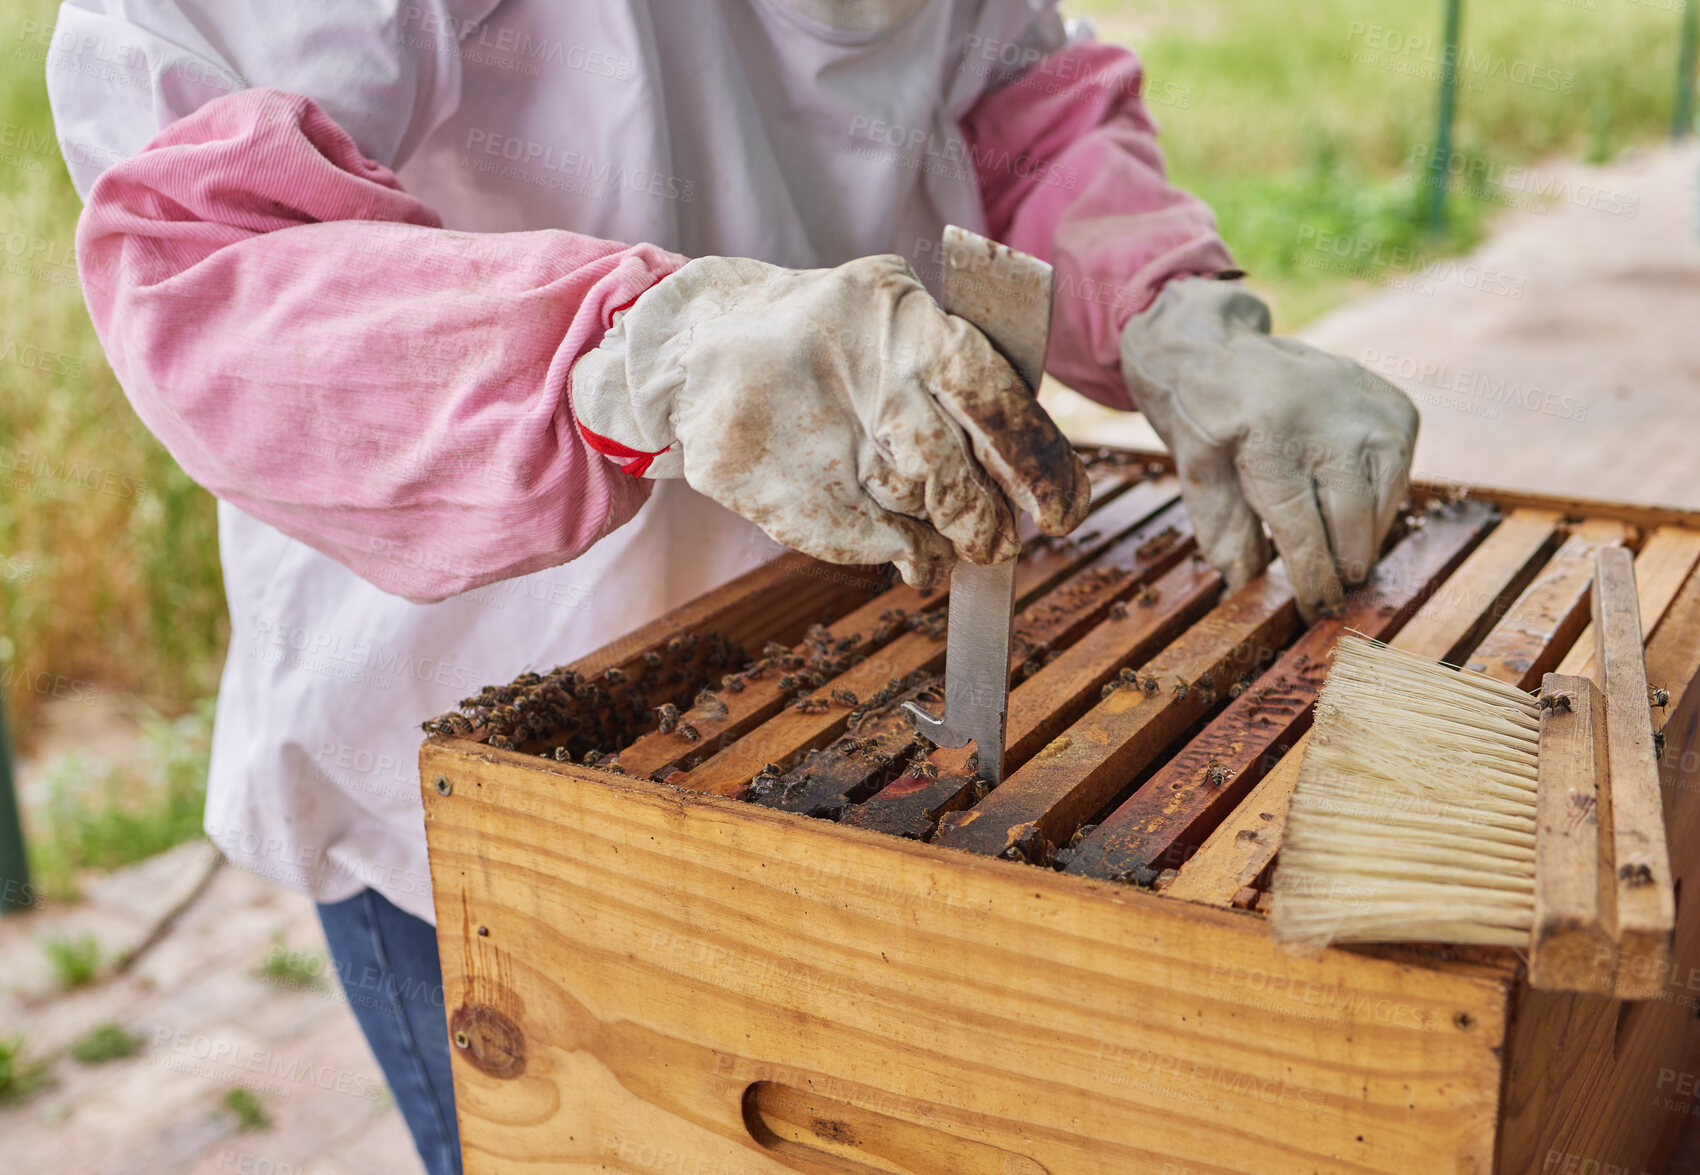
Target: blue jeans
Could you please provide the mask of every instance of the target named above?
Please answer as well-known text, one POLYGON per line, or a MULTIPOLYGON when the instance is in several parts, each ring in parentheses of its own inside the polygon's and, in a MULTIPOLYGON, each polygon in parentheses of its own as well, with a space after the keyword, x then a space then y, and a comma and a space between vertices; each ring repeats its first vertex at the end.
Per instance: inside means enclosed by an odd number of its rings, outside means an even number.
POLYGON ((459 1175, 462 1171, 439 958, 434 927, 400 910, 371 888, 345 901, 317 906, 333 961, 350 1005, 405 1120, 429 1175, 459 1175))

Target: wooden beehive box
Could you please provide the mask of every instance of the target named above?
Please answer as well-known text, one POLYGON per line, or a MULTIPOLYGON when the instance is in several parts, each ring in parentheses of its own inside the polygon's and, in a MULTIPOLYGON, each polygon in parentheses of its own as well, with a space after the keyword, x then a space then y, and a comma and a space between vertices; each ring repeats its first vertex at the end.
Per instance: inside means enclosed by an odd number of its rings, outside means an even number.
POLYGON ((1531 991, 1515 952, 1434 948, 1337 949, 1300 959, 1270 944, 1265 893, 1314 695, 1343 625, 1531 687, 1550 669, 1588 674, 1589 581, 1600 544, 1634 548, 1650 681, 1669 690, 1661 782, 1676 885, 1700 862, 1700 517, 1652 509, 1423 486, 1373 578, 1339 617, 1305 630, 1278 573, 1229 596, 1194 551, 1174 477, 1156 456, 1099 453, 1093 471, 1099 504, 1073 541, 1028 544, 1019 575, 1008 775, 988 795, 959 751, 917 749, 895 701, 938 687, 944 595, 921 596, 882 577, 787 555, 558 674, 531 675, 434 725, 420 760, 463 1144, 468 1172, 653 1172, 674 1175, 1188 1175, 1209 1172, 1641 1172, 1657 1166, 1694 1103, 1700 906, 1679 907, 1674 966, 1658 999, 1634 1003, 1531 991))

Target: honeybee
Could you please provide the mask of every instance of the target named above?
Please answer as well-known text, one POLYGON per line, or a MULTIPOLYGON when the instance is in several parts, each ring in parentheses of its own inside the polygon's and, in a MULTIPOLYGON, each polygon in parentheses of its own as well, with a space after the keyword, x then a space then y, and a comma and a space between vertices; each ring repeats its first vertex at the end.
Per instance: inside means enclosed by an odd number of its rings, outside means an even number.
POLYGON ((1122 601, 1118 601, 1111 606, 1108 614, 1110 619, 1118 621, 1126 619, 1128 612, 1126 603, 1122 601))
POLYGON ((655 708, 659 718, 658 732, 664 734, 673 732, 677 725, 680 714, 677 706, 671 703, 664 703, 662 706, 655 708))
POLYGON ((939 774, 937 766, 927 760, 923 759, 916 763, 911 769, 911 773, 918 778, 931 781, 937 779, 939 774))
POLYGON ((1144 679, 1142 686, 1144 692, 1148 695, 1155 695, 1158 691, 1160 687, 1158 680, 1153 674, 1144 679))
POLYGON ((853 691, 845 688, 839 688, 832 691, 831 697, 834 702, 853 709, 859 705, 859 699, 853 691))
POLYGON ((699 741, 701 736, 699 731, 692 725, 688 722, 680 722, 678 728, 678 733, 689 741, 694 742, 699 741))
POLYGON ((1184 700, 1188 696, 1189 688, 1188 683, 1183 680, 1177 681, 1173 689, 1174 696, 1178 699, 1184 700))
POLYGON ((1149 608, 1154 606, 1159 602, 1160 592, 1154 587, 1147 585, 1141 592, 1138 598, 1138 602, 1141 607, 1149 608))
POLYGON ((1232 777, 1233 773, 1217 760, 1212 759, 1207 766, 1205 774, 1205 782, 1212 787, 1221 787, 1232 777))

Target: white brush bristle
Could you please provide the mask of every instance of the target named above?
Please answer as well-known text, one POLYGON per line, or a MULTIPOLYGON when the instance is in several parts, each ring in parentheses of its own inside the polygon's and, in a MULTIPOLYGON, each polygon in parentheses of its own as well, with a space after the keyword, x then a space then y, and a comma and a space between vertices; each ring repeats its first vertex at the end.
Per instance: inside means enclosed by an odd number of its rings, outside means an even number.
POLYGON ((1386 942, 1419 941, 1515 946, 1529 943, 1534 895, 1539 713, 1535 697, 1505 683, 1389 648, 1353 632, 1338 641, 1331 670, 1318 699, 1314 726, 1293 794, 1274 879, 1273 937, 1282 944, 1317 949, 1332 941, 1386 942))

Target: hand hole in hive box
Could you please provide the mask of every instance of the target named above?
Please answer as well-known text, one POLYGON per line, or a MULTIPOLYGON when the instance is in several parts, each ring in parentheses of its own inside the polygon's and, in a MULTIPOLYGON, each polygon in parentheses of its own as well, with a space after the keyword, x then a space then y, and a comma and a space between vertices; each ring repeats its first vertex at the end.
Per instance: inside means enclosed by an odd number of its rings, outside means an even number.
POLYGON ((784 1163, 809 1175, 904 1175, 923 1170, 949 1171, 956 1175, 1051 1175, 1048 1169, 1030 1157, 992 1145, 775 1082, 761 1081, 746 1088, 742 1101, 743 1121, 752 1139, 784 1163))

